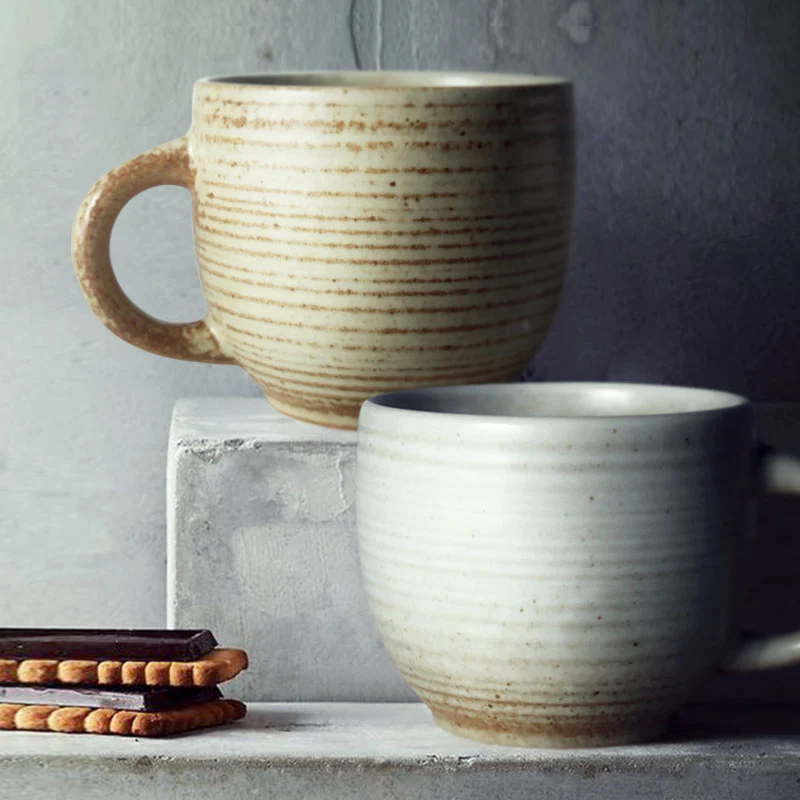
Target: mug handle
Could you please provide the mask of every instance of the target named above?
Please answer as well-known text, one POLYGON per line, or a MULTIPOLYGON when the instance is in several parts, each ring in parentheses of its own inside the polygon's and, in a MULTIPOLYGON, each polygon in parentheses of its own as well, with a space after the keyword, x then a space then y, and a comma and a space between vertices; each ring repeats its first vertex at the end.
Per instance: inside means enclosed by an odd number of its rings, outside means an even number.
POLYGON ((110 258, 110 242, 113 225, 122 209, 130 199, 147 189, 161 185, 178 185, 194 191, 194 176, 185 135, 138 156, 103 176, 90 190, 77 214, 73 228, 72 251, 76 272, 86 299, 94 313, 112 333, 141 349, 171 358, 225 364, 234 363, 224 352, 205 320, 183 324, 169 323, 151 317, 135 305, 122 290, 115 276, 110 258))
MULTIPOLYGON (((740 672, 774 668, 800 664, 800 631, 772 636, 766 636, 749 633, 740 634, 739 640, 723 660, 719 669, 731 672, 740 672)), ((759 468, 761 484, 764 491, 779 494, 800 494, 800 458, 774 451, 763 445, 760 449, 759 468)))

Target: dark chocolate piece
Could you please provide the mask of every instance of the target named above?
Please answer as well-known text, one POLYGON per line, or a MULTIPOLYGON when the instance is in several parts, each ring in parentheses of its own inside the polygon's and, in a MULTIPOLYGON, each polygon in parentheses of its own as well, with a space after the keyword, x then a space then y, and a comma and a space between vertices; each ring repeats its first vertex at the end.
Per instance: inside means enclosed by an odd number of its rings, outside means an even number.
POLYGON ((218 644, 209 630, 84 629, 0 628, 0 658, 17 660, 32 659, 73 659, 131 661, 192 661, 202 658, 218 644))
POLYGON ((144 689, 87 687, 83 688, 48 687, 9 685, 0 687, 0 703, 70 707, 107 708, 123 710, 154 712, 179 709, 191 705, 215 701, 223 696, 217 687, 190 688, 186 689, 163 687, 144 689))

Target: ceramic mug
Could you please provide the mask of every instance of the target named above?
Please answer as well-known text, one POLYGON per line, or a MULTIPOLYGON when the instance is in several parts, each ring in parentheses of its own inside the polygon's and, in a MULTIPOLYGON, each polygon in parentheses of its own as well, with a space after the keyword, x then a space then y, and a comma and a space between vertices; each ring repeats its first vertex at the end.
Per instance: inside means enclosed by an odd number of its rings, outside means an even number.
POLYGON ((787 456, 757 456, 753 409, 746 399, 717 391, 618 384, 521 384, 404 391, 368 400, 361 413, 358 438, 356 509, 362 573, 378 632, 403 675, 447 731, 482 741, 526 746, 575 747, 621 744, 651 739, 662 732, 671 716, 714 669, 751 670, 800 663, 800 633, 769 638, 739 637, 731 620, 734 549, 751 524, 755 488, 800 492, 800 460, 787 456))
POLYGON ((296 418, 337 427, 356 427, 359 406, 368 396, 398 388, 506 380, 519 375, 543 339, 557 304, 568 259, 574 195, 574 141, 571 85, 561 79, 501 74, 401 72, 283 74, 207 79, 195 85, 192 124, 187 135, 137 157, 100 179, 78 212, 73 235, 74 262, 86 297, 95 314, 114 333, 138 347, 172 358, 240 365, 261 385, 273 406, 296 418), (143 190, 163 183, 184 186, 193 194, 196 254, 208 311, 203 321, 174 325, 153 319, 128 300, 116 280, 109 257, 110 230, 125 203, 143 190))

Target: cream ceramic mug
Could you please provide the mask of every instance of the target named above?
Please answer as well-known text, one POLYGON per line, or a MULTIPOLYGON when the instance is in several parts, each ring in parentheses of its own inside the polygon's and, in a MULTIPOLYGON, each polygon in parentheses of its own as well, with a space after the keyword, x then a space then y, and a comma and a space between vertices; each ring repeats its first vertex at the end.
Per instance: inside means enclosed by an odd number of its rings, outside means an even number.
POLYGON ((138 347, 172 358, 240 365, 260 384, 274 407, 300 419, 337 427, 355 427, 360 404, 370 395, 406 387, 506 380, 519 375, 545 336, 558 301, 568 257, 574 193, 572 86, 560 79, 514 75, 465 73, 355 72, 279 74, 201 80, 194 88, 193 122, 188 134, 136 158, 102 178, 89 193, 74 224, 73 251, 78 275, 91 309, 112 332, 138 347), (209 312, 202 321, 180 325, 154 320, 126 298, 114 275, 109 256, 110 231, 124 203, 143 190, 163 183, 184 186, 192 193, 197 261, 209 312))
POLYGON ((482 741, 526 746, 575 747, 620 744, 650 739, 663 732, 670 717, 714 669, 751 670, 800 663, 800 633, 766 638, 738 636, 731 620, 734 548, 750 526, 756 487, 800 493, 800 458, 757 454, 752 406, 741 397, 716 391, 616 384, 525 384, 444 388, 394 393, 367 401, 361 413, 358 437, 356 511, 362 572, 373 616, 386 647, 407 681, 431 709, 438 724, 451 732, 482 741))

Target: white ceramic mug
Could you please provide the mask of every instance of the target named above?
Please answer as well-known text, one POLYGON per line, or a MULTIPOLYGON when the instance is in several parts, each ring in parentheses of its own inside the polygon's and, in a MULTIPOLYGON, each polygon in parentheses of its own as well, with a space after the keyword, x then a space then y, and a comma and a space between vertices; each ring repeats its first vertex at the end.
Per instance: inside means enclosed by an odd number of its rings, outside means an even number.
POLYGON ((489 742, 534 746, 573 747, 619 744, 651 739, 663 731, 670 717, 715 668, 750 670, 800 663, 800 633, 768 638, 739 636, 731 619, 734 545, 750 528, 757 488, 800 493, 800 459, 756 452, 753 407, 741 396, 697 389, 605 384, 519 384, 444 388, 393 393, 367 401, 360 415, 357 475, 357 517, 361 564, 371 609, 383 641, 405 678, 431 709, 439 725, 454 733, 489 742))
POLYGON ((574 134, 571 84, 558 78, 478 73, 398 72, 346 72, 281 74, 204 79, 194 86, 192 127, 186 135, 135 158, 99 179, 82 204, 73 229, 73 255, 78 276, 91 309, 112 332, 140 348, 174 358, 242 366, 263 388, 272 406, 293 417, 334 427, 355 428, 361 402, 374 394, 415 386, 501 381, 517 378, 543 341, 558 303, 568 260, 574 197, 574 134), (209 313, 201 320, 182 325, 156 320, 132 303, 116 281, 109 254, 112 226, 127 201, 144 190, 162 184, 179 184, 191 192, 197 262, 209 313))

